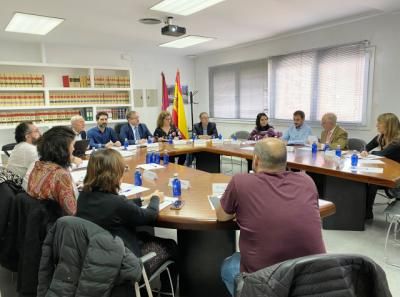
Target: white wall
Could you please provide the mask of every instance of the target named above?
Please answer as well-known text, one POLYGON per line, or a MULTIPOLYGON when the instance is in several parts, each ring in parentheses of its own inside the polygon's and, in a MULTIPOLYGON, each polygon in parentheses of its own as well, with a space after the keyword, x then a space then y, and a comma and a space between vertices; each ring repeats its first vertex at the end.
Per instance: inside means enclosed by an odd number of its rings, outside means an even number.
MULTIPOLYGON (((200 104, 195 108, 196 113, 209 110, 209 97, 208 68, 213 66, 263 58, 270 56, 288 53, 303 50, 342 44, 364 40, 369 40, 372 46, 376 46, 374 76, 372 99, 372 112, 367 129, 359 130, 349 130, 350 137, 358 137, 367 140, 375 134, 375 118, 382 112, 396 112, 400 117, 400 34, 398 34, 400 27, 400 13, 379 16, 354 22, 286 36, 263 41, 248 45, 199 56, 195 62, 196 89, 199 90, 199 98, 200 104)), ((251 130, 254 126, 254 122, 227 123, 216 120, 218 124, 218 129, 224 135, 229 135, 235 131, 242 130, 251 130)), ((315 135, 319 135, 322 128, 317 126, 312 128, 315 135)), ((287 127, 276 126, 282 131, 287 127)))
MULTIPOLYGON (((190 58, 168 55, 162 55, 149 52, 145 52, 106 50, 59 45, 45 45, 45 54, 48 63, 83 65, 108 66, 116 66, 131 67, 133 74, 133 89, 158 89, 159 106, 155 107, 145 107, 135 109, 140 112, 142 122, 146 123, 151 131, 154 131, 158 114, 160 110, 162 93, 161 88, 161 72, 164 72, 168 84, 174 84, 177 69, 179 68, 181 77, 181 85, 188 85, 191 91, 194 84, 194 61, 190 58), (131 56, 131 61, 121 59, 121 53, 131 56)), ((41 48, 40 44, 0 42, 0 61, 7 61, 41 62, 41 48)), ((0 146, 7 143, 14 142, 14 130, 0 130, 0 146)), ((187 118, 190 122, 190 115, 187 110, 187 118)))

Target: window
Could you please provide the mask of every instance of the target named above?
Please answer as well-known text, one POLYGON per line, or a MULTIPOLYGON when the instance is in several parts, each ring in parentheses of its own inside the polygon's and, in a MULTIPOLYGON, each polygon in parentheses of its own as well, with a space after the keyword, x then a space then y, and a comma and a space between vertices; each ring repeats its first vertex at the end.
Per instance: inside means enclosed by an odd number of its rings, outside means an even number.
POLYGON ((303 110, 306 114, 306 120, 319 121, 323 114, 327 112, 335 112, 340 122, 355 124, 366 124, 368 90, 369 68, 370 55, 366 42, 352 45, 333 48, 315 50, 304 52, 268 58, 269 80, 268 86, 270 103, 270 117, 277 119, 292 119, 292 113, 298 109, 303 110))
POLYGON ((231 119, 254 119, 257 113, 264 111, 268 107, 267 96, 267 59, 260 60, 213 67, 209 69, 210 101, 210 115, 213 117, 231 119))

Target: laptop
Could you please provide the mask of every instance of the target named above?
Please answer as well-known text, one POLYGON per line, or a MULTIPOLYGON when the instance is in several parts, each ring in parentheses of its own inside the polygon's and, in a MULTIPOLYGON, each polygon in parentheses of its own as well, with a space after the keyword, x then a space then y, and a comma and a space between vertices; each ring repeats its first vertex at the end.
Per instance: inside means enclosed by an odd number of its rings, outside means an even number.
POLYGON ((79 140, 75 142, 74 146, 74 150, 73 155, 76 156, 81 156, 85 155, 85 153, 88 148, 89 144, 89 140, 79 140))

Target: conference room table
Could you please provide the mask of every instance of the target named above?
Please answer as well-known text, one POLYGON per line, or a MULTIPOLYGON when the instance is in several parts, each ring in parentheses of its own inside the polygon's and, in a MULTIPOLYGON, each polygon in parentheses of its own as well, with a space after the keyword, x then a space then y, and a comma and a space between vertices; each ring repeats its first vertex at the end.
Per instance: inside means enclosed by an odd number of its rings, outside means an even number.
MULTIPOLYGON (((173 210, 168 207, 161 210, 155 226, 164 228, 177 229, 177 239, 179 250, 179 260, 180 296, 229 296, 220 276, 220 268, 224 259, 234 253, 236 245, 235 236, 235 231, 238 227, 235 221, 217 222, 215 211, 211 207, 208 196, 212 194, 212 184, 217 183, 228 183, 232 177, 218 173, 210 173, 173 163, 169 163, 165 168, 150 170, 156 174, 156 179, 143 178, 143 186, 150 189, 142 194, 146 195, 156 189, 163 191, 166 196, 172 196, 172 189, 168 184, 174 173, 178 173, 180 179, 190 181, 190 187, 182 190, 181 199, 186 202, 181 210, 173 210)), ((123 182, 133 183, 135 170, 138 165, 145 163, 147 148, 138 148, 133 155, 125 158, 126 164, 129 168, 124 175, 123 182)), ((184 153, 202 152, 199 148, 192 145, 175 145, 160 144, 158 150, 163 154, 166 150, 171 155, 178 155, 184 153)), ((335 213, 335 204, 320 200, 320 212, 322 219, 335 213)), ((197 159, 197 165, 201 164, 197 159)))
MULTIPOLYGON (((336 213, 323 221, 323 229, 362 231, 365 227, 366 198, 369 185, 392 188, 400 185, 400 164, 392 160, 385 158, 370 160, 359 159, 359 166, 355 168, 351 167, 350 153, 339 162, 332 156, 332 152, 327 153, 322 151, 312 154, 310 147, 288 147, 287 160, 287 167, 290 169, 306 171, 315 180, 319 190, 320 198, 332 201, 336 207, 336 213), (382 168, 384 172, 374 172, 374 168, 382 168)), ((197 145, 190 142, 186 145, 164 145, 164 149, 168 150, 169 154, 196 153, 196 169, 216 173, 220 172, 221 164, 221 155, 238 157, 252 161, 254 142, 244 141, 232 141, 228 142, 213 140, 214 144, 208 141, 206 145, 197 145)), ((347 154, 344 150, 343 155, 347 154)))

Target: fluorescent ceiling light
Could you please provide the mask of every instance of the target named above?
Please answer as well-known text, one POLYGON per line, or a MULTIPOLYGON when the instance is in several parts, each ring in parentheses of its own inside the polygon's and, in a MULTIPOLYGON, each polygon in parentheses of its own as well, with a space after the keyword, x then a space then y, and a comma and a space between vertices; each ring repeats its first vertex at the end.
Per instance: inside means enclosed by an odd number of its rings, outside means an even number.
POLYGON ((64 21, 64 19, 44 16, 35 15, 31 14, 20 13, 16 12, 13 17, 7 26, 5 31, 12 32, 32 34, 45 35, 55 28, 57 26, 64 21))
POLYGON ((199 36, 195 36, 189 35, 189 36, 169 42, 165 43, 160 45, 160 47, 182 48, 189 47, 198 44, 213 40, 213 38, 203 37, 199 36))
POLYGON ((173 14, 186 16, 202 10, 206 8, 226 0, 165 0, 149 8, 152 10, 160 11, 173 14))

